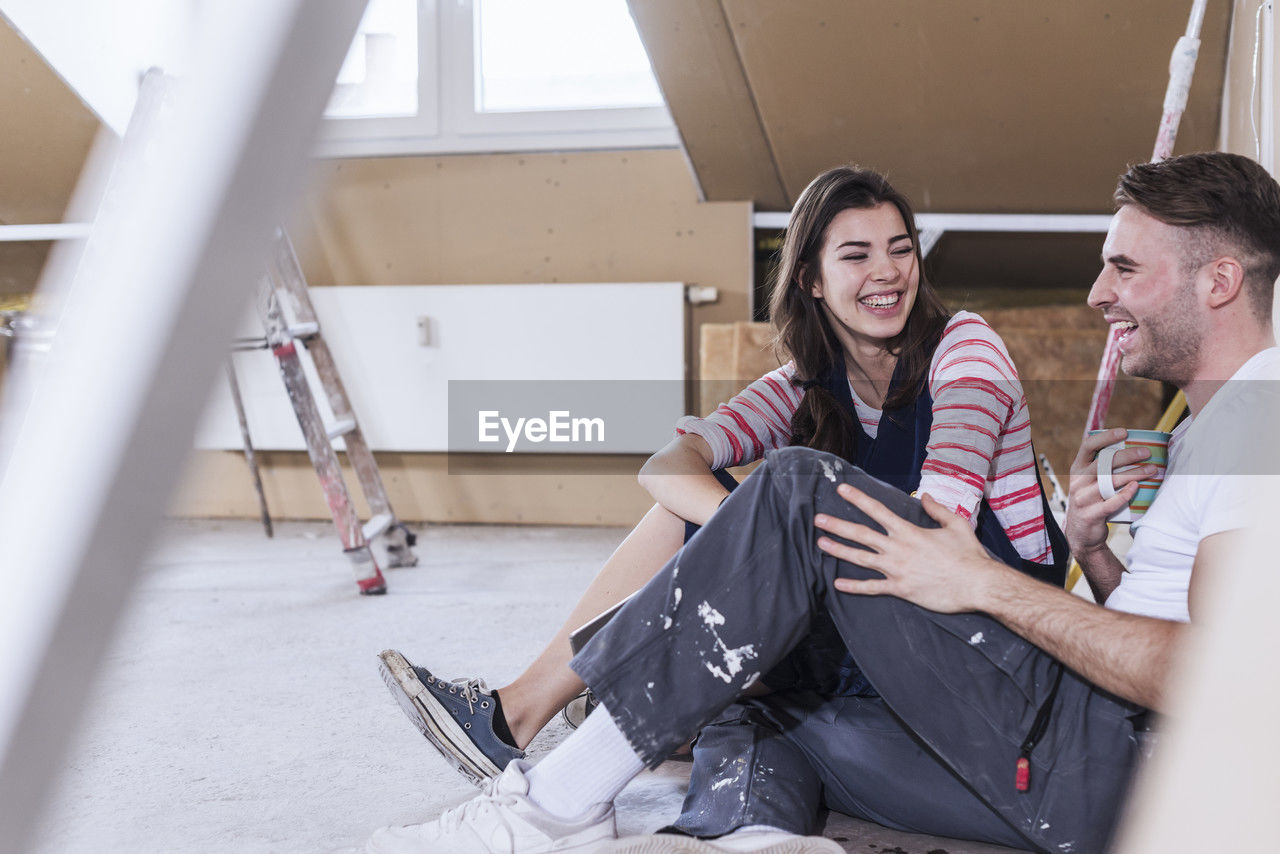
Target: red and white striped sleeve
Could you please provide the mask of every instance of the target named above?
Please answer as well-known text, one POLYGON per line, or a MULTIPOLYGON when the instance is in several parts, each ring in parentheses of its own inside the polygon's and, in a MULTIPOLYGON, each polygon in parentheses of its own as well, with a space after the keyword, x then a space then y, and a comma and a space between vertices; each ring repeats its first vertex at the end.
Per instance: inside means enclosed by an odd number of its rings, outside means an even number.
POLYGON ((919 489, 976 525, 977 508, 984 494, 996 516, 1020 554, 1026 559, 1046 561, 1050 553, 1031 443, 1029 412, 1017 372, 999 335, 979 316, 969 312, 958 312, 949 323, 934 355, 928 380, 933 401, 933 422, 919 489))
POLYGON ((692 433, 703 436, 713 451, 713 469, 746 464, 763 457, 764 452, 789 445, 791 417, 799 406, 802 390, 791 381, 795 372, 794 363, 789 363, 761 377, 705 418, 689 416, 680 419, 676 425, 676 434, 692 433))

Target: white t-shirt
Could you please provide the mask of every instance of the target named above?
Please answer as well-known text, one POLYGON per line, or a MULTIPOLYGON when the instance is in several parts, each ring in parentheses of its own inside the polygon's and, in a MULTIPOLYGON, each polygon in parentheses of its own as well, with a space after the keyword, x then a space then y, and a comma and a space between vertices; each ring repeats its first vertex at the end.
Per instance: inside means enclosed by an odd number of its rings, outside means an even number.
POLYGON ((1274 448, 1280 415, 1280 348, 1273 347, 1255 354, 1211 398, 1199 414, 1182 422, 1172 434, 1167 474, 1148 512, 1133 527, 1133 544, 1126 557, 1127 571, 1106 602, 1106 608, 1184 622, 1189 620, 1188 595, 1191 572, 1200 541, 1212 535, 1247 526, 1251 521, 1251 512, 1267 483, 1278 473, 1274 448))

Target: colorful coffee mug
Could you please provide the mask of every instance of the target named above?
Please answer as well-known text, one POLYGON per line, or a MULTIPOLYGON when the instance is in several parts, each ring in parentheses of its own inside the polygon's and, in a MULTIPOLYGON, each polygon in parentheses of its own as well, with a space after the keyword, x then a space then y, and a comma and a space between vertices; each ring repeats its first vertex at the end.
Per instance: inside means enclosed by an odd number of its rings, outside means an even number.
POLYGON ((1129 467, 1152 465, 1159 467, 1157 473, 1140 481, 1138 490, 1128 504, 1110 517, 1109 522, 1128 524, 1138 521, 1150 507, 1163 480, 1168 462, 1169 433, 1152 430, 1129 429, 1126 439, 1107 446, 1100 451, 1097 457, 1098 481, 1100 492, 1104 500, 1113 497, 1117 491, 1113 479, 1114 456, 1124 448, 1141 447, 1149 449, 1150 457, 1146 460, 1140 461, 1129 467))

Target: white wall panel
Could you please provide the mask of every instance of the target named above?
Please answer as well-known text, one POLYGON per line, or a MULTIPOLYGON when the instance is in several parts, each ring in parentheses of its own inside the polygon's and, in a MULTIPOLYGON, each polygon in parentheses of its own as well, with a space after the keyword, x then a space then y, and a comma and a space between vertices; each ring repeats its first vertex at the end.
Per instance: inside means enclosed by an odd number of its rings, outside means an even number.
MULTIPOLYGON (((575 284, 497 285, 367 286, 314 288, 311 295, 324 335, 333 353, 366 438, 374 451, 448 451, 448 384, 450 380, 528 381, 644 381, 644 405, 635 409, 652 428, 625 447, 519 447, 534 451, 652 452, 671 436, 671 425, 684 413, 684 287, 681 283, 575 284), (420 343, 419 318, 428 318, 429 343, 420 343)), ((267 351, 237 352, 234 358, 255 448, 267 450, 301 450, 305 447, 273 358, 267 351)), ((207 449, 239 449, 242 443, 225 381, 216 384, 195 445, 207 449)), ((244 320, 242 335, 262 334, 254 317, 244 320)), ((320 399, 321 410, 331 424, 326 404, 320 399)), ((316 377, 304 355, 314 385, 316 377)))

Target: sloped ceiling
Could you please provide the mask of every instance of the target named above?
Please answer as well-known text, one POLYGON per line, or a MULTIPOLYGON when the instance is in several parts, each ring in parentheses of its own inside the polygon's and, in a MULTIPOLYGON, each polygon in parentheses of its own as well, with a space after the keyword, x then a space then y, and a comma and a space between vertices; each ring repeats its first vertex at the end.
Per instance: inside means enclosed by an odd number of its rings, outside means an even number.
POLYGON ((8 117, 0 141, 0 223, 59 223, 100 122, 38 54, 6 21, 0 16, 0 115, 8 117))
MULTIPOLYGON (((101 123, 9 24, 0 15, 0 116, 4 117, 3 131, 0 135, 0 224, 49 223, 60 222, 81 168, 101 123)), ((50 248, 47 242, 0 242, 0 298, 31 291, 50 248)))
MULTIPOLYGON (((761 210, 787 210, 812 176, 838 163, 855 162, 885 170, 921 211, 1106 213, 1115 179, 1128 163, 1149 159, 1159 121, 1173 46, 1185 30, 1191 3, 1161 0, 784 0, 628 0, 704 195, 709 201, 753 199, 761 210)), ((1203 27, 1199 63, 1176 146, 1178 152, 1214 148, 1217 139, 1231 3, 1211 0, 1203 27)))

